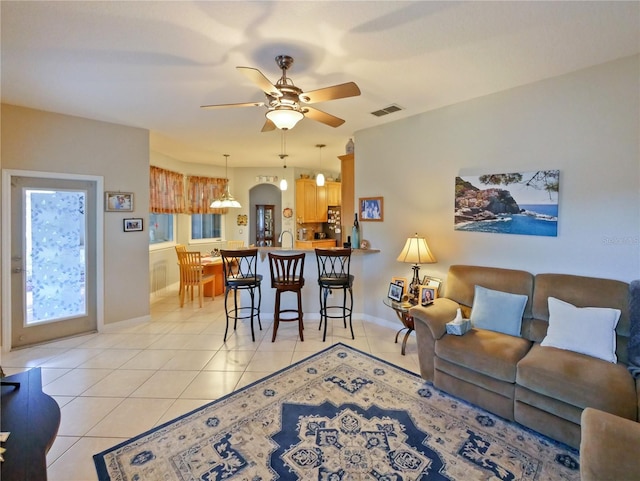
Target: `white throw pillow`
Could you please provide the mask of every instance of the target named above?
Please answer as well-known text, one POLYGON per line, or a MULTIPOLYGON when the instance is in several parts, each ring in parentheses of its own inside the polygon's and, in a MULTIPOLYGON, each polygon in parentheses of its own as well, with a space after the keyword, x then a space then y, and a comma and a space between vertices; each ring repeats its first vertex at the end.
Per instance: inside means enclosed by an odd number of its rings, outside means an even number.
POLYGON ((615 330, 621 314, 619 309, 588 307, 580 308, 553 297, 548 297, 549 319, 547 334, 541 343, 542 346, 548 346, 572 351, 599 358, 612 363, 617 363, 616 348, 616 334, 615 330))

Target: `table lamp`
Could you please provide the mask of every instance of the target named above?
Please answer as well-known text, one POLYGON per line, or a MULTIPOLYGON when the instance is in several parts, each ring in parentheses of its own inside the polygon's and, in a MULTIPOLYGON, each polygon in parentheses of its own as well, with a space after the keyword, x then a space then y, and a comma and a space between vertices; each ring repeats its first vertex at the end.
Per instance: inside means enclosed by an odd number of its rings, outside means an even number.
POLYGON ((436 260, 429 248, 424 237, 419 237, 417 233, 413 236, 408 238, 403 249, 397 259, 397 261, 413 264, 413 278, 410 284, 410 292, 414 299, 418 299, 418 294, 420 283, 419 274, 420 264, 435 263, 436 260))

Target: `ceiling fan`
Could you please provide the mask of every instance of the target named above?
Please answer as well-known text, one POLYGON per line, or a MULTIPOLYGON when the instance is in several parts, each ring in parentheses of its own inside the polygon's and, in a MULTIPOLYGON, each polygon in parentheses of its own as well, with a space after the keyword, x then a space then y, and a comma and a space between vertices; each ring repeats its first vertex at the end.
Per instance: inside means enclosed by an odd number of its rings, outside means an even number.
POLYGON ((294 127, 299 120, 306 117, 333 127, 337 127, 343 124, 344 120, 315 108, 308 106, 308 104, 356 96, 360 95, 360 90, 354 82, 350 82, 306 92, 294 85, 293 81, 285 75, 295 60, 289 55, 280 55, 275 58, 276 63, 282 71, 282 76, 274 85, 257 69, 249 67, 235 67, 266 94, 266 102, 254 102, 212 105, 204 105, 200 108, 209 109, 236 107, 267 107, 266 120, 261 132, 270 131, 276 129, 288 130, 294 127))

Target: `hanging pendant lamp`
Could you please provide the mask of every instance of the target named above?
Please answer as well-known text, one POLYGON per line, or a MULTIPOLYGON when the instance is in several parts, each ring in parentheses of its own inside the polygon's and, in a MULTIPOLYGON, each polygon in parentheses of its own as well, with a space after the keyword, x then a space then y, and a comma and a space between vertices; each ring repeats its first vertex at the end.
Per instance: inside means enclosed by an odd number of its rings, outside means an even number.
MULTIPOLYGON (((316 185, 319 186, 324 186, 325 182, 325 178, 321 171, 319 172, 316 177, 316 185)), ((319 150, 319 164, 321 168, 322 157, 321 150, 327 145, 325 144, 317 144, 316 146, 319 150)))
MULTIPOLYGON (((281 153, 279 156, 282 161, 284 161, 284 168, 286 174, 286 157, 289 157, 286 153, 286 140, 285 138, 286 130, 283 130, 281 137, 281 153)), ((284 173, 283 177, 280 182, 280 191, 286 191, 288 187, 288 184, 284 173)))
POLYGON ((226 182, 224 191, 220 197, 211 203, 210 207, 215 208, 241 208, 241 204, 232 196, 229 190, 228 167, 228 160, 229 154, 224 154, 225 160, 225 178, 226 182))

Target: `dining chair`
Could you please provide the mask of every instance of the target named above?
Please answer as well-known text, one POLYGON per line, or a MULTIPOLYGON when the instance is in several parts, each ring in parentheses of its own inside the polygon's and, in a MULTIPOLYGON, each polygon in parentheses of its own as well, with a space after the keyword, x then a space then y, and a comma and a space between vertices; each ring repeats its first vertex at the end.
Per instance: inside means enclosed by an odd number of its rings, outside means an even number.
POLYGON ((238 319, 250 319, 252 339, 255 343, 254 317, 257 317, 259 327, 262 331, 260 316, 261 294, 261 283, 263 276, 257 273, 257 249, 220 250, 223 265, 225 292, 225 302, 226 325, 224 337, 224 342, 226 342, 230 318, 234 320, 234 332, 236 328, 238 319), (250 306, 240 306, 238 300, 238 291, 247 291, 250 298, 250 306), (228 295, 233 291, 234 305, 231 311, 228 306, 228 295), (257 291, 257 304, 255 297, 257 291))
POLYGON ((244 241, 242 240, 228 240, 227 243, 226 248, 229 250, 239 249, 244 247, 244 241))
MULTIPOLYGON (((199 306, 203 308, 204 285, 211 282, 215 288, 215 274, 211 274, 205 275, 200 251, 186 251, 177 253, 180 261, 180 266, 182 285, 182 289, 180 295, 180 307, 183 307, 185 295, 187 290, 191 289, 191 299, 193 302, 194 296, 194 287, 198 287, 199 306)), ((214 288, 211 292, 215 292, 214 288)), ((214 295, 211 296, 213 300, 214 295)))
POLYGON ((176 253, 178 258, 179 276, 179 290, 178 295, 180 296, 182 292, 183 288, 182 279, 182 274, 180 268, 180 263, 179 254, 180 252, 184 252, 188 249, 185 245, 181 244, 176 244, 175 247, 176 253))
POLYGON ((318 280, 320 300, 320 319, 319 330, 324 322, 323 343, 326 338, 327 326, 329 318, 342 318, 346 329, 346 320, 348 316, 352 339, 355 339, 352 324, 353 296, 352 289, 354 278, 350 273, 351 248, 325 249, 315 248, 318 271, 318 280), (330 292, 335 289, 339 289, 343 291, 343 300, 342 305, 327 305, 327 299, 330 292), (347 293, 348 291, 350 301, 347 307, 347 293), (335 309, 342 309, 340 314, 335 313, 335 309))
POLYGON ((304 267, 305 253, 290 255, 281 255, 270 252, 268 253, 270 265, 271 287, 276 289, 276 294, 274 312, 274 322, 272 340, 274 343, 280 322, 297 321, 299 334, 301 342, 304 342, 303 329, 304 329, 301 291, 305 282, 303 275, 304 267), (297 296, 297 309, 281 309, 281 294, 285 292, 294 292, 297 296), (284 313, 297 313, 297 317, 288 317, 283 319, 279 316, 284 313))

